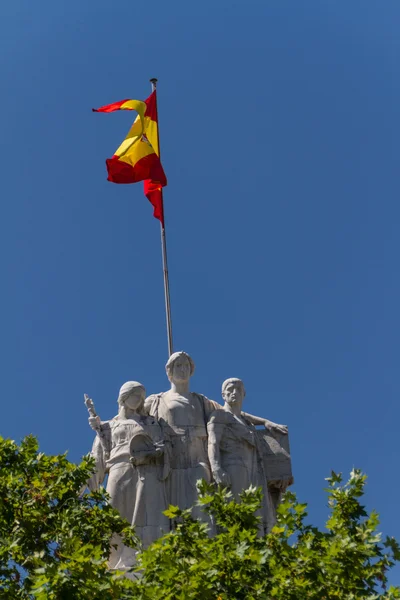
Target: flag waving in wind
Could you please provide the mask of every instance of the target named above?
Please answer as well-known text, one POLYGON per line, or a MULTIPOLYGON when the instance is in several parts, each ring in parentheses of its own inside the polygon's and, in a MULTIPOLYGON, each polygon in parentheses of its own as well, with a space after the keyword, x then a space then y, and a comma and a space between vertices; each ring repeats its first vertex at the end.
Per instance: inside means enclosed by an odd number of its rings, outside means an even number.
POLYGON ((112 158, 106 160, 109 181, 124 184, 144 181, 144 193, 154 207, 154 215, 164 227, 162 188, 168 184, 159 156, 158 123, 156 90, 144 101, 132 100, 125 100, 101 107, 92 111, 109 113, 118 110, 135 110, 138 115, 126 137, 112 158))

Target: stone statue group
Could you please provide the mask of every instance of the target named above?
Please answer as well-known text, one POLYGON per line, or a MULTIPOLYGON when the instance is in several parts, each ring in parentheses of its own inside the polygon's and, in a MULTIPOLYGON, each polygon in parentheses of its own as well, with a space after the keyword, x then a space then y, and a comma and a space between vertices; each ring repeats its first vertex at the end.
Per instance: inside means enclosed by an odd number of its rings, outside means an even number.
MULTIPOLYGON (((192 359, 186 352, 175 352, 166 363, 166 371, 171 387, 168 391, 146 397, 144 385, 134 381, 127 382, 120 389, 118 400, 119 414, 109 421, 101 421, 95 412, 92 401, 86 397, 86 404, 90 413, 89 424, 97 432, 92 451, 97 467, 87 486, 93 490, 103 484, 107 475, 107 489, 113 506, 132 524, 145 547, 171 529, 171 523, 163 513, 170 503, 184 509, 193 507, 193 516, 206 520, 206 516, 195 505, 197 497, 197 481, 202 479, 229 487, 237 500, 242 491, 251 485, 260 486, 263 491, 263 502, 260 510, 262 534, 268 532, 274 523, 276 506, 283 491, 293 482, 286 426, 276 424, 264 418, 253 416, 242 411, 245 390, 243 382, 236 378, 227 379, 221 386, 224 406, 188 389, 195 367, 192 359), (264 430, 256 430, 257 425, 263 426, 264 430)), ((129 568, 134 562, 133 552, 118 541, 108 561, 111 568, 129 568)))

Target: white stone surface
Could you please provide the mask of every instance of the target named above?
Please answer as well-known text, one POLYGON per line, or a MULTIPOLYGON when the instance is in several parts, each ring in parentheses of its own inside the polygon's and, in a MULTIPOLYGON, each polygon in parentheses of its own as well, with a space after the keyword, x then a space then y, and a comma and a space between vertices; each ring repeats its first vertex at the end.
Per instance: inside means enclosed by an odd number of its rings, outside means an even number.
MULTIPOLYGON (((201 479, 211 482, 211 472, 208 459, 207 436, 207 422, 210 415, 220 405, 208 399, 204 396, 190 391, 189 386, 190 378, 194 371, 194 363, 190 356, 184 352, 177 352, 170 357, 166 365, 166 372, 171 385, 171 389, 160 394, 153 395, 146 399, 145 410, 159 421, 166 441, 166 449, 164 459, 164 472, 168 502, 183 509, 189 508, 195 504, 197 497, 196 482, 201 479)), ((204 514, 197 507, 193 512, 194 516, 204 518, 204 514)))
MULTIPOLYGON (((143 411, 145 392, 144 387, 137 382, 127 382, 121 388, 118 399, 119 409, 118 415, 109 421, 101 422, 100 429, 98 417, 89 417, 89 423, 97 432, 92 451, 96 461, 96 471, 89 482, 89 489, 96 489, 101 485, 108 473, 107 490, 110 495, 112 506, 116 508, 124 518, 134 526, 145 547, 169 530, 169 521, 162 513, 166 508, 165 483, 163 479, 163 464, 164 442, 160 425, 153 417, 145 415, 143 411)), ((111 568, 122 568, 130 566, 133 560, 132 552, 119 543, 117 550, 113 551, 109 561, 111 568)))
POLYGON ((269 492, 275 512, 281 498, 282 494, 286 491, 287 487, 293 484, 294 480, 292 474, 291 461, 288 435, 280 432, 279 430, 267 428, 265 431, 257 431, 258 441, 269 492))
MULTIPOLYGON (((236 500, 239 500, 240 493, 251 485, 262 488, 264 497, 260 513, 262 520, 262 533, 269 531, 274 524, 276 516, 274 499, 272 498, 268 484, 268 477, 264 464, 264 458, 268 453, 269 448, 264 448, 265 441, 263 436, 255 429, 255 425, 263 425, 269 433, 275 432, 281 436, 287 437, 287 427, 273 423, 269 420, 242 413, 242 406, 245 395, 245 388, 243 382, 237 378, 232 378, 224 381, 222 385, 222 395, 225 405, 211 414, 208 425, 208 451, 213 478, 216 483, 229 486, 236 500)), ((277 469, 275 483, 279 484, 280 476, 277 469)), ((270 455, 275 456, 272 450, 270 455)))
MULTIPOLYGON (((89 413, 89 424, 96 433, 92 451, 97 469, 88 483, 89 489, 97 489, 107 479, 107 488, 112 504, 135 528, 145 547, 171 529, 171 523, 162 513, 170 503, 184 509, 195 506, 197 495, 197 481, 201 479, 229 486, 235 498, 251 485, 263 487, 264 499, 260 513, 262 520, 261 533, 268 531, 274 523, 276 508, 282 493, 293 481, 287 427, 241 411, 245 390, 242 380, 235 378, 226 380, 221 387, 224 406, 190 390, 190 380, 195 368, 192 358, 186 352, 177 352, 171 356, 166 365, 166 372, 171 385, 168 391, 146 397, 144 385, 134 381, 127 382, 121 388, 118 398, 119 412, 111 421, 101 421, 90 398, 84 397, 89 413), (261 431, 255 428, 260 425, 265 428, 261 431)), ((135 553, 116 539, 117 549, 111 553, 109 562, 111 568, 128 568, 135 563, 135 553)), ((195 517, 206 519, 205 514, 197 507, 192 510, 195 517)))

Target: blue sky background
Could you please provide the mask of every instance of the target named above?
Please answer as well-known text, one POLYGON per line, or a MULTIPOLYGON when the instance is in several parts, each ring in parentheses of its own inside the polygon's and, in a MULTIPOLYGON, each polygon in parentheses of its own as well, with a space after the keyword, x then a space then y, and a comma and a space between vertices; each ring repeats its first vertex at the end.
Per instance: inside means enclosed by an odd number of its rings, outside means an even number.
MULTIPOLYGON (((331 469, 348 473, 354 465, 368 473, 367 504, 380 512, 382 531, 400 538, 398 433, 400 413, 399 352, 399 151, 400 124, 399 33, 400 3, 396 0, 320 0, 164 2, 49 1, 13 0, 0 6, 1 122, 1 335, 2 391, 1 434, 18 439, 33 431, 47 453, 68 452, 77 461, 92 445, 82 393, 90 393, 103 420, 115 415, 117 391, 125 380, 139 379, 151 394, 168 388, 164 368, 167 357, 159 230, 141 186, 117 186, 106 182, 105 159, 112 155, 130 127, 132 114, 93 115, 90 108, 125 98, 146 98, 150 92, 149 77, 159 77, 159 112, 163 161, 169 180, 165 198, 175 349, 186 349, 197 363, 192 389, 219 400, 221 382, 232 375, 243 378, 247 389, 246 410, 289 425, 297 494, 310 504, 310 519, 321 526, 328 512, 322 488, 331 469)), ((391 581, 400 585, 400 569, 395 570, 391 581)))

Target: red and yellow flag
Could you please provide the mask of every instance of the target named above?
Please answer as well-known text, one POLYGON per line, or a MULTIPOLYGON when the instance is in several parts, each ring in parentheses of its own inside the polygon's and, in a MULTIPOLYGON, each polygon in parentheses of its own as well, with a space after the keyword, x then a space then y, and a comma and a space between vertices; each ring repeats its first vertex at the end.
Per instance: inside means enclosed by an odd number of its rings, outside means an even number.
POLYGON ((135 110, 138 115, 125 139, 116 151, 112 158, 106 160, 109 181, 123 184, 144 181, 144 193, 154 207, 154 216, 159 219, 164 227, 162 188, 168 184, 159 156, 157 103, 156 90, 144 101, 132 100, 124 100, 95 109, 92 111, 109 113, 118 110, 135 110))

